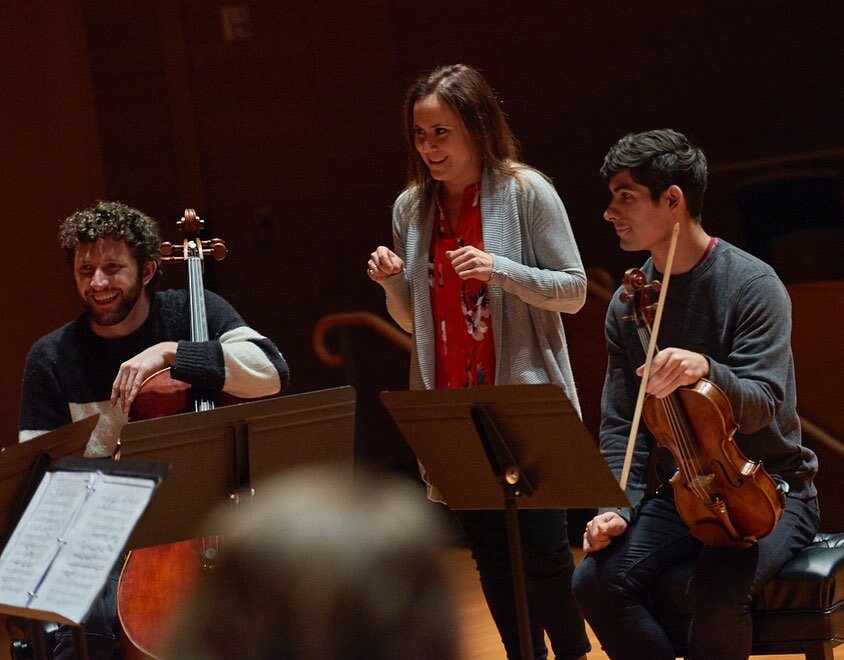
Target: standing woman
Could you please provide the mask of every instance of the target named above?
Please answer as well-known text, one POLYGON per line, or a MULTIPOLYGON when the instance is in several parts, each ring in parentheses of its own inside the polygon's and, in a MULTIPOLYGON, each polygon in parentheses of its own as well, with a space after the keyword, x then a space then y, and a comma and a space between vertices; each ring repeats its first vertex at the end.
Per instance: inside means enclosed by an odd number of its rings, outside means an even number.
MULTIPOLYGON (((397 323, 413 335, 410 377, 410 389, 454 388, 554 382, 578 406, 560 313, 575 313, 584 304, 587 280, 563 204, 549 181, 540 173, 519 162, 516 144, 492 89, 476 69, 460 64, 441 67, 421 76, 408 90, 403 108, 409 159, 409 181, 393 209, 394 251, 381 245, 370 256, 367 275, 385 289, 388 311, 397 323)), ((565 510, 521 510, 519 514, 536 659, 547 657, 542 631, 548 632, 556 658, 580 658, 590 649, 584 624, 571 594, 571 577, 574 565, 566 530, 565 510)), ((503 511, 456 511, 469 540, 486 599, 510 659, 520 659, 518 630, 503 511)), ((430 499, 443 501, 434 487, 429 484, 430 499)))

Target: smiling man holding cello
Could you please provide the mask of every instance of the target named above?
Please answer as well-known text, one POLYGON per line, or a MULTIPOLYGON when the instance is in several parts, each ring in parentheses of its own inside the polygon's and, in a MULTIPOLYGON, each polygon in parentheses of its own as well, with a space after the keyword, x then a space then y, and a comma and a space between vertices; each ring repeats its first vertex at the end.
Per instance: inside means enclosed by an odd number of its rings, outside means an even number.
MULTIPOLYGON (((223 391, 243 399, 277 394, 288 385, 288 366, 273 342, 251 329, 225 300, 210 292, 203 292, 208 341, 191 341, 191 303, 189 290, 155 291, 161 257, 161 242, 156 221, 121 202, 100 202, 67 218, 62 224, 59 238, 73 270, 75 286, 85 310, 80 317, 38 340, 29 351, 24 374, 20 424, 21 442, 97 412, 101 417, 85 452, 90 456, 111 456, 142 383, 149 376, 169 366, 172 378, 208 392, 223 391)), ((112 583, 86 626, 90 656, 94 658, 112 658, 117 628, 112 583)), ((63 638, 60 631, 56 657, 69 657, 69 634, 63 638)))
POLYGON ((693 557, 697 562, 686 594, 693 613, 688 643, 690 658, 728 660, 748 657, 752 641, 751 600, 764 583, 813 538, 820 520, 813 478, 818 466, 815 454, 802 445, 791 346, 791 304, 784 286, 769 265, 706 232, 700 223, 708 168, 704 154, 683 135, 669 129, 626 135, 607 153, 601 171, 612 196, 603 218, 613 224, 623 250, 651 252, 641 270, 629 271, 606 316, 608 364, 602 399, 601 451, 633 502, 633 510, 603 510, 587 524, 583 546, 587 554, 575 572, 573 586, 578 604, 611 659, 675 658, 671 644, 647 606, 647 588, 669 567, 693 557), (644 497, 651 452, 658 461, 659 490, 644 497), (648 293, 661 293, 655 320, 648 293), (661 279, 664 289, 650 282, 661 279), (640 412, 646 424, 638 426, 640 412))

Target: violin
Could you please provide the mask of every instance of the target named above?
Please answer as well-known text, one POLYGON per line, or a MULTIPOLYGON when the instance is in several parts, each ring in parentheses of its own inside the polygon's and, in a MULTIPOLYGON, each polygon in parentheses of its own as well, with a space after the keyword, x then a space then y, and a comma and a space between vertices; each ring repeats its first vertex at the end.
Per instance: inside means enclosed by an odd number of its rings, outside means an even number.
MULTIPOLYGON (((129 553, 118 582, 117 599, 118 616, 121 626, 121 648, 124 658, 160 658, 172 616, 187 602, 203 572, 212 570, 221 544, 221 537, 205 537, 135 550, 129 553)), ((204 223, 193 209, 186 209, 183 217, 177 224, 185 236, 180 250, 167 241, 161 244, 162 260, 182 261, 187 265, 190 308, 190 340, 196 342, 209 341, 202 275, 204 257, 211 256, 216 260, 224 259, 227 252, 224 242, 217 238, 206 241, 200 240, 199 234, 204 223)), ((162 417, 185 412, 211 410, 217 405, 237 401, 234 396, 222 401, 219 394, 201 391, 171 377, 169 367, 151 375, 144 381, 132 406, 129 417, 130 421, 162 417)))
MULTIPOLYGON (((646 394, 641 405, 642 418, 659 445, 670 450, 678 469, 669 481, 673 489, 678 512, 694 537, 709 546, 740 549, 750 546, 773 530, 784 511, 784 498, 761 462, 748 459, 740 450, 733 436, 738 427, 728 397, 718 386, 704 378, 693 384, 681 387, 662 399, 646 394)), ((631 269, 625 272, 621 301, 631 304, 632 314, 628 318, 636 323, 637 334, 648 356, 642 385, 644 389, 655 344, 656 330, 651 334, 655 310, 664 304, 664 291, 659 280, 648 281, 641 269, 631 269), (650 293, 661 291, 660 302, 650 303, 650 293)), ((639 422, 634 414, 634 427, 639 422)))

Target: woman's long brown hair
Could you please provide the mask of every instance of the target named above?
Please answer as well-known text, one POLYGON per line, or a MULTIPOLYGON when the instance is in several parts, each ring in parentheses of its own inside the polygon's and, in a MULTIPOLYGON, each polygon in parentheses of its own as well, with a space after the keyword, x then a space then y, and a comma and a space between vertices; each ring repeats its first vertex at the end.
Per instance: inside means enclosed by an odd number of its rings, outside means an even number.
POLYGON ((459 115, 480 154, 482 167, 507 173, 513 173, 519 160, 519 150, 495 93, 481 73, 472 66, 460 64, 438 67, 421 75, 410 87, 406 93, 403 113, 408 161, 408 173, 407 188, 416 189, 420 206, 420 217, 426 217, 432 206, 437 183, 431 176, 428 166, 416 150, 413 112, 415 103, 419 100, 435 93, 459 115))

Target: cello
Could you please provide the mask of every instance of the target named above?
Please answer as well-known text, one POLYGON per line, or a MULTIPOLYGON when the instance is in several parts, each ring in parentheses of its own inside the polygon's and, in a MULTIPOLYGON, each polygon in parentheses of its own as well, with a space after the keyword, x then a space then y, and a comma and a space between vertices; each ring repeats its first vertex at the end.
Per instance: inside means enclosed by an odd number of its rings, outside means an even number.
POLYGON ((771 532, 783 514, 785 495, 764 468, 762 462, 748 459, 741 451, 734 438, 737 428, 731 404, 725 393, 705 377, 693 384, 681 387, 662 399, 644 394, 656 343, 679 228, 675 226, 664 282, 654 280, 649 283, 641 269, 628 269, 623 280, 622 302, 631 304, 632 314, 628 319, 633 321, 646 358, 620 485, 625 488, 640 416, 660 446, 669 450, 678 468, 670 480, 678 512, 694 537, 709 546, 739 549, 748 547, 771 532), (660 292, 659 301, 653 305, 650 300, 651 292, 660 292))
MULTIPOLYGON (((120 575, 117 594, 117 607, 121 630, 121 649, 124 658, 159 658, 171 616, 186 604, 202 573, 213 570, 221 541, 221 537, 205 537, 134 550, 129 553, 120 575)), ((217 238, 203 242, 199 237, 203 222, 193 209, 186 209, 183 217, 177 224, 185 235, 180 250, 167 241, 161 244, 162 260, 183 261, 187 264, 190 307, 190 340, 200 342, 209 340, 207 325, 202 274, 204 257, 211 256, 216 260, 224 259, 227 252, 224 242, 217 238)), ((216 403, 232 403, 235 397, 223 401, 173 378, 168 367, 149 376, 143 383, 130 411, 129 421, 162 417, 184 412, 212 410, 216 403)))

